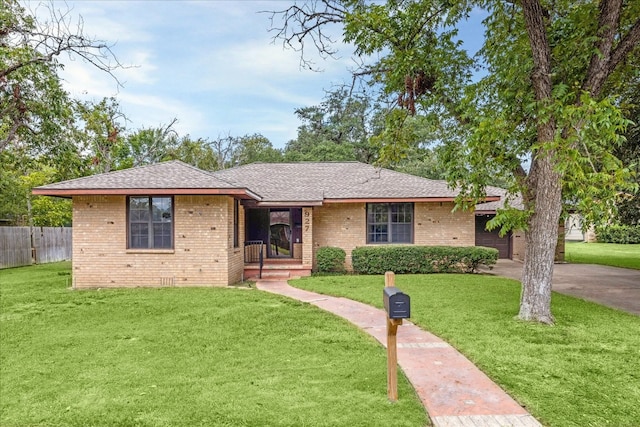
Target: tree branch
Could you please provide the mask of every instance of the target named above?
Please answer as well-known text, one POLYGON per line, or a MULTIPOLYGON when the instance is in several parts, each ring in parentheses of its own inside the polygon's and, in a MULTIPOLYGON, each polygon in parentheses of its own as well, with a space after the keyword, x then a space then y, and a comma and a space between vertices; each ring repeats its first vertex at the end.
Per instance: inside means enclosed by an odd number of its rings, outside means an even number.
POLYGON ((619 26, 622 4, 622 0, 601 0, 598 22, 598 38, 595 44, 596 51, 592 56, 583 86, 583 90, 587 91, 592 94, 598 94, 603 84, 610 72, 610 65, 611 55, 614 39, 619 26))
POLYGON ((542 100, 550 98, 552 93, 551 76, 551 54, 546 32, 546 28, 543 17, 548 15, 548 11, 544 10, 538 0, 523 0, 522 5, 526 28, 529 38, 534 66, 531 77, 535 94, 537 100, 542 100))
POLYGON ((272 40, 281 39, 284 47, 300 52, 300 67, 316 70, 312 61, 305 58, 305 40, 310 40, 322 58, 333 57, 338 52, 331 46, 336 42, 322 29, 328 24, 343 22, 347 12, 339 6, 338 2, 334 0, 314 0, 303 3, 301 7, 295 4, 281 11, 266 11, 262 13, 270 13, 271 32, 276 32, 272 40), (278 15, 282 21, 282 27, 275 26, 274 21, 278 15))

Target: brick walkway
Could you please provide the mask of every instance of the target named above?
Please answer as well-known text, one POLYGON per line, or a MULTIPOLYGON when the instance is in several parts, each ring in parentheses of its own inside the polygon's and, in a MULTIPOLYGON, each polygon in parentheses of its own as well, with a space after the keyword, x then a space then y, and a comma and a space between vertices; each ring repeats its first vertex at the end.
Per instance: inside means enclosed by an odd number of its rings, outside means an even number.
MULTIPOLYGON (((448 344, 432 334, 423 330, 405 320, 404 324, 398 328, 397 338, 398 356, 398 363, 413 386, 436 427, 541 427, 542 425, 467 359, 448 344)), ((283 281, 258 281, 257 288, 312 304, 347 319, 386 345, 386 313, 382 310, 349 299, 333 297, 293 288, 283 281)))

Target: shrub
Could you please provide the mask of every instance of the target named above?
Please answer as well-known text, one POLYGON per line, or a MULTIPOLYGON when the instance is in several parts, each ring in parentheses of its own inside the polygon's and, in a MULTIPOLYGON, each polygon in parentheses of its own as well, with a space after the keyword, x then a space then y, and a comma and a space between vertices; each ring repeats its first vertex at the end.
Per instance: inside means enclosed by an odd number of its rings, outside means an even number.
POLYGON ((344 266, 346 255, 345 251, 343 249, 336 247, 319 247, 316 254, 318 272, 324 273, 337 272, 341 273, 345 272, 345 266, 344 266))
POLYGON ((498 258, 498 250, 492 248, 480 247, 419 246, 369 246, 355 248, 352 252, 352 262, 355 273, 364 274, 382 274, 387 271, 392 271, 398 274, 454 273, 471 273, 476 272, 479 265, 492 265, 496 263, 498 258))
POLYGON ((632 225, 609 225, 598 229, 596 233, 598 242, 606 243, 629 244, 636 244, 640 243, 640 225, 630 226, 632 225))

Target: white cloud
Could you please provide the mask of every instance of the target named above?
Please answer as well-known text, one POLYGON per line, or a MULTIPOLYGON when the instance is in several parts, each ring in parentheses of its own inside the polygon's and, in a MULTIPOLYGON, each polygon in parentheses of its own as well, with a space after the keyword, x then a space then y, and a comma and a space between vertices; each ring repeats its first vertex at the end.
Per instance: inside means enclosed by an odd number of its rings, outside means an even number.
POLYGON ((70 6, 84 17, 86 33, 116 44, 112 50, 123 64, 137 67, 115 71, 118 78, 125 85, 120 89, 109 76, 79 61, 65 61, 65 86, 74 96, 96 100, 109 96, 116 96, 124 113, 131 121, 129 128, 151 127, 167 123, 176 116, 179 121, 176 128, 181 135, 189 134, 193 137, 215 138, 228 133, 235 135, 262 133, 278 147, 295 137, 299 122, 294 113, 295 108, 319 104, 331 85, 351 81, 347 68, 352 66, 349 47, 339 46, 345 53, 341 59, 323 61, 312 51, 308 52, 326 72, 320 73, 300 69, 300 52, 283 49, 281 42, 272 43, 268 14, 256 13, 261 10, 278 10, 289 4, 277 1, 69 1, 70 6))
POLYGON ((128 52, 124 59, 120 60, 124 67, 117 70, 116 72, 117 78, 125 83, 135 83, 149 85, 157 82, 157 79, 154 75, 158 68, 156 64, 152 62, 153 55, 150 51, 138 50, 136 51, 128 52), (126 65, 128 64, 136 64, 134 65, 126 65))
POLYGON ((108 75, 80 60, 63 60, 64 69, 60 74, 63 80, 63 87, 74 97, 86 98, 87 97, 101 98, 115 96, 118 91, 117 82, 108 75))
POLYGON ((207 124, 206 118, 201 110, 183 102, 170 97, 144 94, 132 94, 124 93, 117 98, 121 101, 121 105, 127 108, 125 113, 132 122, 133 129, 144 127, 154 127, 168 124, 173 118, 178 118, 178 122, 175 127, 180 135, 192 134, 196 131, 205 129, 207 124))

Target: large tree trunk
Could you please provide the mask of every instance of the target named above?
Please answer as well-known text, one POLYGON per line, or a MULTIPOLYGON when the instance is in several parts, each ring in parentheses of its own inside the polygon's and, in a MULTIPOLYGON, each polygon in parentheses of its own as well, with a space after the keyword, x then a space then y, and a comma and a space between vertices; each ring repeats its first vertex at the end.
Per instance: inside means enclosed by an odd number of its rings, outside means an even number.
MULTIPOLYGON (((555 167, 554 152, 542 148, 535 154, 527 181, 528 193, 524 195, 527 208, 534 207, 534 213, 529 220, 529 228, 526 232, 525 262, 522 275, 522 291, 519 317, 524 320, 554 323, 550 305, 555 249, 558 237, 558 225, 562 207, 562 175, 555 167)), ((595 96, 599 94, 604 83, 617 64, 635 48, 640 40, 640 20, 637 20, 628 32, 614 48, 614 42, 618 31, 623 0, 602 0, 600 4, 599 28, 596 46, 598 53, 593 56, 582 88, 595 96)), ((521 0, 523 13, 532 53, 533 65, 531 80, 537 101, 543 106, 552 100, 552 82, 551 51, 547 36, 547 23, 550 15, 539 0, 521 0)), ((553 117, 546 117, 542 113, 538 120, 537 141, 540 147, 554 140, 557 126, 553 117)))
POLYGON ((523 320, 552 324, 554 320, 551 311, 551 294, 555 252, 558 236, 558 225, 561 212, 561 178, 558 172, 554 170, 552 153, 545 153, 542 157, 537 159, 532 167, 530 178, 536 198, 531 202, 535 203, 535 212, 530 219, 529 228, 525 234, 526 246, 524 263, 521 281, 522 285, 519 318, 523 320))

